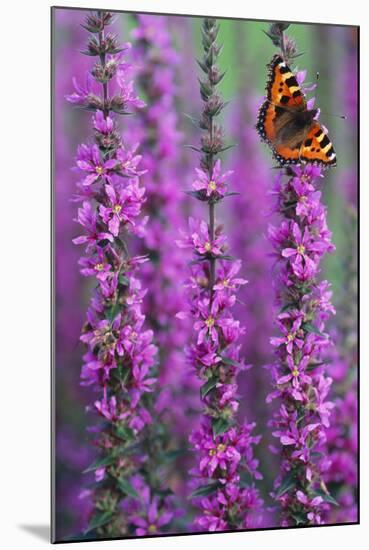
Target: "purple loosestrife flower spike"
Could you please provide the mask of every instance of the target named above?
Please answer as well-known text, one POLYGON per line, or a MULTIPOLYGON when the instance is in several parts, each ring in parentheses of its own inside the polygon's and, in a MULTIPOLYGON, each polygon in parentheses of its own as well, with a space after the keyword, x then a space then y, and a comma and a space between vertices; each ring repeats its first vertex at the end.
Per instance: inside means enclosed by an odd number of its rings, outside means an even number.
MULTIPOLYGON (((93 501, 93 508, 86 532, 92 532, 97 537, 118 537, 128 533, 129 525, 121 508, 126 499, 137 494, 130 481, 148 458, 142 444, 145 439, 144 430, 152 423, 152 417, 146 405, 147 396, 154 391, 156 380, 154 368, 156 349, 152 342, 153 332, 146 328, 142 304, 146 292, 141 283, 139 272, 147 258, 141 256, 131 257, 126 242, 129 234, 142 234, 144 222, 141 213, 145 198, 145 190, 140 181, 143 172, 139 167, 141 158, 123 142, 117 128, 116 113, 143 106, 143 102, 135 95, 133 81, 128 78, 129 64, 124 61, 120 52, 129 48, 119 46, 115 36, 105 30, 112 20, 112 14, 100 11, 87 16, 84 27, 91 33, 86 53, 99 59, 88 74, 86 90, 76 85, 76 93, 66 97, 70 102, 77 103, 94 112, 92 119, 93 145, 82 144, 78 147, 76 163, 79 176, 77 200, 82 200, 82 205, 78 210, 76 221, 81 226, 82 234, 74 239, 74 243, 84 247, 84 255, 80 258, 81 275, 95 278, 95 285, 87 312, 87 319, 82 331, 81 340, 87 347, 81 374, 81 384, 91 386, 97 394, 89 410, 100 420, 90 430, 98 455, 96 461, 87 470, 95 473, 96 488, 89 490, 93 501)), ((161 517, 161 523, 169 523, 170 517, 161 517)))
MULTIPOLYGON (((195 414, 188 412, 198 409, 198 383, 194 373, 187 373, 183 349, 188 340, 190 325, 175 318, 176 312, 184 307, 184 294, 181 279, 186 260, 185 255, 173 245, 173 228, 183 227, 185 223, 183 211, 186 197, 178 186, 178 164, 180 160, 182 135, 179 131, 176 111, 177 91, 175 84, 177 69, 180 59, 173 46, 171 35, 168 31, 169 20, 165 16, 135 15, 137 25, 132 32, 133 39, 132 54, 137 61, 136 80, 147 101, 147 107, 139 112, 130 125, 130 138, 132 143, 139 143, 138 151, 142 157, 140 165, 145 171, 143 178, 146 190, 144 212, 151 219, 145 230, 144 238, 138 242, 136 252, 141 255, 146 255, 151 259, 142 268, 142 280, 145 287, 150 289, 144 305, 148 326, 155 332, 155 341, 158 346, 158 377, 160 390, 147 397, 148 407, 154 418, 145 446, 149 459, 141 468, 142 484, 146 483, 156 509, 155 514, 149 512, 151 505, 143 499, 139 508, 134 510, 130 521, 135 527, 137 534, 167 532, 176 527, 177 512, 174 508, 179 496, 184 496, 186 467, 184 460, 188 437, 195 414), (174 474, 176 478, 176 498, 169 499, 164 496, 167 490, 167 479, 173 479, 174 474)), ((183 511, 189 503, 184 498, 179 506, 183 511)))
POLYGON ((222 128, 215 121, 225 104, 216 88, 223 77, 217 64, 220 48, 217 43, 218 25, 215 19, 205 19, 202 26, 204 56, 199 64, 205 76, 200 82, 200 90, 204 108, 197 126, 202 129, 200 169, 196 169, 196 174, 190 194, 208 205, 208 221, 189 219, 189 230, 176 242, 180 248, 192 249, 193 258, 189 280, 185 283, 187 291, 188 304, 185 310, 178 313, 179 318, 192 320, 195 336, 192 344, 187 351, 189 365, 197 374, 202 383, 200 390, 203 407, 203 416, 200 426, 192 432, 190 439, 197 465, 191 470, 193 491, 191 497, 199 512, 194 522, 195 528, 202 531, 221 531, 255 526, 260 519, 261 500, 253 482, 261 477, 258 471, 258 462, 253 455, 253 446, 259 443, 260 437, 252 435, 254 424, 239 423, 236 415, 239 405, 237 375, 244 365, 239 353, 240 346, 238 341, 245 331, 232 314, 238 288, 247 282, 239 274, 241 263, 227 254, 226 239, 215 219, 215 205, 226 197, 231 172, 223 173, 218 155, 224 149, 222 128))
MULTIPOLYGON (((275 362, 271 367, 273 378, 273 391, 267 398, 267 403, 278 398, 279 406, 270 423, 274 437, 278 439, 281 446, 278 451, 281 455, 280 473, 275 481, 273 496, 281 509, 281 525, 313 525, 323 523, 323 518, 329 509, 332 501, 325 484, 319 450, 326 441, 333 404, 327 399, 332 379, 326 376, 326 369, 322 356, 330 342, 329 334, 325 330, 326 321, 335 311, 330 301, 332 295, 328 281, 318 281, 321 262, 326 253, 334 250, 326 220, 326 210, 321 201, 321 193, 317 189, 322 177, 321 168, 308 164, 287 169, 277 177, 274 191, 275 199, 275 211, 279 216, 279 225, 269 227, 269 236, 275 255, 275 288, 278 308, 275 321, 279 336, 271 337, 271 344, 275 349, 275 362)), ((283 34, 283 29, 279 29, 279 46, 290 61, 296 53, 296 45, 283 34)))

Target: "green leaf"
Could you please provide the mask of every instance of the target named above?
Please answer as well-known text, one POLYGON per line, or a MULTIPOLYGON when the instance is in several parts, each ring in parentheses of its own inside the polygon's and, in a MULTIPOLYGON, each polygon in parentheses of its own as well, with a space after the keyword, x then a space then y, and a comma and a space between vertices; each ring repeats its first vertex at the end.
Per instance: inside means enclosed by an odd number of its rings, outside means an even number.
POLYGON ((121 273, 118 278, 118 280, 120 284, 125 286, 129 286, 130 282, 128 278, 129 277, 127 277, 121 273))
POLYGON ((235 147, 237 145, 235 144, 230 144, 230 145, 223 147, 218 151, 220 152, 224 152, 230 149, 235 147))
POLYGON ((209 96, 213 93, 213 90, 211 85, 209 85, 207 81, 202 81, 202 80, 198 78, 198 80, 200 84, 200 91, 203 95, 208 97, 209 96))
POLYGON ((333 496, 329 494, 323 494, 322 497, 324 501, 336 506, 339 506, 339 504, 333 496))
POLYGON ((215 387, 218 382, 218 378, 214 377, 211 377, 200 389, 200 394, 202 399, 215 387))
POLYGON ((216 257, 217 259, 221 259, 229 261, 234 261, 235 259, 235 257, 230 255, 223 254, 221 255, 217 255, 216 257))
POLYGON ((339 503, 335 500, 333 496, 328 493, 327 493, 320 489, 318 489, 313 492, 314 497, 315 496, 319 496, 322 497, 325 502, 332 504, 336 506, 339 506, 339 503))
POLYGON ((225 197, 234 196, 241 195, 241 193, 237 192, 227 192, 229 193, 225 193, 224 196, 225 197))
POLYGON ((207 202, 208 200, 208 198, 204 194, 199 191, 186 191, 185 193, 188 195, 193 197, 203 202, 207 202))
POLYGON ((229 428, 231 427, 232 423, 231 421, 223 418, 219 418, 217 419, 213 419, 213 423, 212 425, 214 438, 223 433, 229 428))
POLYGON ((91 531, 96 529, 106 524, 111 520, 114 515, 114 513, 110 511, 106 511, 96 515, 90 521, 88 526, 84 532, 85 535, 91 531))
POLYGON ((125 383, 131 373, 131 369, 127 367, 125 367, 123 371, 123 367, 121 370, 121 375, 120 380, 122 384, 126 384, 125 383))
POLYGON ((307 523, 307 519, 305 514, 295 512, 291 514, 294 520, 295 520, 296 526, 307 523))
POLYGON ((239 363, 229 358, 222 356, 221 355, 222 362, 227 365, 231 365, 237 367, 239 366, 239 363))
POLYGON ((318 330, 315 326, 308 322, 302 324, 302 328, 308 332, 317 334, 321 336, 325 336, 325 334, 318 330))
POLYGON ((133 430, 127 427, 121 426, 119 426, 116 430, 115 432, 116 436, 123 440, 124 441, 129 441, 132 439, 133 439, 134 434, 133 430))
POLYGON ((138 494, 131 484, 131 483, 127 481, 128 480, 122 478, 118 480, 118 485, 121 491, 125 493, 125 494, 134 498, 139 498, 138 494))
POLYGON ((121 303, 120 305, 117 301, 111 308, 110 307, 106 314, 109 321, 112 322, 121 310, 122 308, 121 303))
POLYGON ((193 498, 203 496, 207 496, 213 493, 218 489, 220 485, 219 482, 214 482, 209 484, 201 486, 194 491, 190 496, 190 498, 193 498))
POLYGON ((110 455, 111 456, 107 456, 100 458, 96 460, 89 466, 83 471, 83 473, 87 473, 95 470, 101 467, 109 466, 109 465, 113 464, 116 460, 116 458, 110 455))
POLYGON ((293 59, 295 59, 306 54, 306 52, 301 52, 296 54, 295 54, 290 57, 293 59))
POLYGON ((208 72, 208 70, 205 64, 200 61, 201 60, 196 60, 198 64, 205 74, 206 73, 208 72))
POLYGON ((312 371, 313 369, 318 367, 329 363, 331 361, 327 360, 326 361, 322 361, 314 363, 309 364, 306 369, 308 371, 312 371))
POLYGON ((111 370, 111 376, 122 384, 125 384, 128 378, 131 373, 131 369, 126 366, 124 366, 120 363, 117 363, 117 368, 111 370))
POLYGON ((183 113, 183 114, 186 118, 190 120, 193 125, 198 128, 200 127, 199 124, 199 120, 197 118, 193 117, 190 115, 186 113, 183 113))
POLYGON ((188 148, 197 152, 202 153, 202 150, 195 146, 187 144, 185 144, 184 147, 188 148))
POLYGON ((296 483, 296 481, 292 473, 290 473, 286 475, 286 476, 282 481, 280 486, 277 490, 275 495, 275 499, 280 497, 284 494, 291 489, 295 487, 296 483))

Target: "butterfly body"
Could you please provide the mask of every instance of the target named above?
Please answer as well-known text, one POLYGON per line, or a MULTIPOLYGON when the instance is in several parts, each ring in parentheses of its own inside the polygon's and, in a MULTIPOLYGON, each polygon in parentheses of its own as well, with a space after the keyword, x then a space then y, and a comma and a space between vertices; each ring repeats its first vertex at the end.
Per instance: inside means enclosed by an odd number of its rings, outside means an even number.
POLYGON ((324 167, 333 166, 336 161, 336 156, 332 145, 326 131, 316 119, 318 109, 308 109, 306 99, 302 92, 295 76, 280 56, 276 54, 269 65, 269 79, 267 85, 267 98, 260 108, 256 127, 260 136, 271 148, 276 159, 281 165, 288 164, 313 163, 324 167))

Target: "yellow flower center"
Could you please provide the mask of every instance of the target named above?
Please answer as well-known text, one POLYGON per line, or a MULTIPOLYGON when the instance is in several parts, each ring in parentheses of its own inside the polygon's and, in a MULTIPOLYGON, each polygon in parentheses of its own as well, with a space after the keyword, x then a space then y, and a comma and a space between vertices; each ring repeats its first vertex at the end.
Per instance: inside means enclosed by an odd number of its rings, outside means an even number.
POLYGON ((224 287, 228 287, 229 283, 229 277, 228 279, 224 279, 222 282, 222 284, 224 287))
POLYGON ((122 206, 118 204, 117 204, 112 208, 114 209, 112 209, 115 214, 119 214, 122 208, 122 206))
POLYGON ((102 175, 103 171, 103 167, 101 166, 96 166, 95 170, 98 175, 102 175))
POLYGON ((226 448, 226 445, 222 444, 219 444, 217 447, 217 451, 220 452, 224 452, 226 448))
POLYGON ((211 180, 208 185, 209 190, 214 191, 216 191, 217 188, 216 183, 214 180, 211 180))
POLYGON ((137 338, 137 332, 133 331, 132 332, 130 337, 131 341, 135 341, 137 338))
POLYGON ((205 324, 208 328, 212 328, 214 326, 215 322, 214 318, 210 316, 207 320, 206 318, 205 324))
POLYGON ((298 377, 299 373, 300 372, 296 369, 298 368, 294 368, 293 372, 292 370, 292 374, 294 377, 298 377))
POLYGON ((305 195, 302 195, 299 200, 304 203, 306 202, 307 198, 305 195))
POLYGON ((303 245, 299 245, 297 248, 298 253, 300 254, 304 254, 306 249, 305 250, 305 246, 303 245))
POLYGON ((210 251, 211 249, 211 244, 210 242, 206 242, 204 246, 204 247, 206 251, 210 251))
POLYGON ((100 272, 101 271, 104 269, 104 265, 103 263, 99 263, 95 265, 95 270, 100 272))
POLYGON ((148 528, 148 531, 152 533, 155 532, 156 532, 156 525, 154 524, 150 524, 148 528))
POLYGON ((216 449, 210 449, 209 451, 209 455, 211 456, 215 456, 216 454, 216 449))
POLYGON ((289 343, 290 342, 295 338, 295 333, 291 333, 287 335, 287 339, 289 343))

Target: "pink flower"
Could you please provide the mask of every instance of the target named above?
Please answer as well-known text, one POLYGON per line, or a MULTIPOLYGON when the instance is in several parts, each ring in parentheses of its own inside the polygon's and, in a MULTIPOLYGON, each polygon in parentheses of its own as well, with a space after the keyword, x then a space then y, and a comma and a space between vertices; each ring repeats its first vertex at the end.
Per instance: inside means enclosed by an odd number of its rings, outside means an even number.
POLYGON ((198 331, 198 335, 197 344, 199 345, 203 343, 206 337, 216 344, 218 343, 218 334, 217 329, 219 321, 217 317, 218 311, 217 306, 214 301, 209 310, 209 302, 207 299, 198 303, 198 312, 199 320, 194 323, 194 329, 198 331))
POLYGON ((76 163, 78 167, 82 172, 86 172, 87 174, 82 182, 82 185, 89 186, 94 183, 100 178, 104 178, 106 181, 110 181, 110 177, 113 173, 118 164, 117 159, 113 158, 105 160, 101 157, 99 149, 96 145, 91 146, 81 145, 78 148, 77 158, 76 163))
POLYGON ((246 279, 234 277, 239 271, 241 267, 241 262, 242 261, 238 260, 231 263, 221 262, 219 268, 218 266, 216 283, 213 288, 218 291, 236 291, 241 285, 245 285, 247 283, 246 279))
POLYGON ((145 190, 142 186, 141 189, 135 182, 126 187, 118 189, 111 185, 105 185, 105 191, 109 202, 109 206, 100 205, 99 212, 101 217, 108 227, 113 236, 117 237, 119 233, 121 224, 123 226, 129 223, 135 226, 135 219, 140 213, 143 201, 143 197, 145 190))
POLYGON ((85 86, 80 85, 75 77, 72 80, 75 90, 72 94, 68 94, 64 97, 71 103, 77 104, 78 105, 85 104, 88 98, 93 94, 94 84, 95 82, 90 72, 88 70, 86 73, 86 81, 85 86))
POLYGON ((200 169, 196 168, 198 178, 193 182, 193 188, 198 191, 203 190, 205 191, 207 197, 213 196, 218 197, 223 197, 227 191, 227 187, 226 182, 229 177, 234 171, 227 171, 222 176, 221 171, 221 162, 219 159, 215 162, 211 177, 207 172, 200 169))
POLYGON ((86 251, 89 252, 95 249, 100 242, 105 240, 113 242, 113 238, 109 232, 102 231, 98 225, 98 218, 96 212, 88 201, 84 201, 82 208, 78 208, 77 222, 86 229, 88 234, 73 239, 73 244, 87 244, 86 251))
POLYGON ((109 275, 111 271, 111 264, 107 263, 101 249, 98 249, 97 254, 87 257, 81 257, 78 264, 82 267, 80 271, 85 276, 94 276, 100 281, 105 281, 109 275))
POLYGON ((291 354, 293 351, 294 347, 301 349, 304 343, 300 336, 300 329, 303 317, 302 315, 297 312, 294 316, 295 318, 292 317, 291 314, 284 313, 279 315, 277 323, 279 328, 283 335, 282 337, 274 337, 270 339, 270 343, 274 346, 278 346, 285 345, 288 353, 291 354))
POLYGON ((190 218, 189 221, 190 234, 185 234, 182 230, 183 239, 175 241, 180 248, 193 248, 199 255, 205 255, 218 256, 222 254, 222 248, 226 241, 225 236, 220 235, 213 240, 210 239, 208 225, 204 220, 200 221, 190 218))

